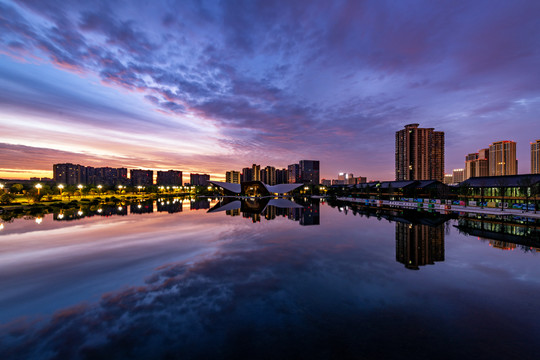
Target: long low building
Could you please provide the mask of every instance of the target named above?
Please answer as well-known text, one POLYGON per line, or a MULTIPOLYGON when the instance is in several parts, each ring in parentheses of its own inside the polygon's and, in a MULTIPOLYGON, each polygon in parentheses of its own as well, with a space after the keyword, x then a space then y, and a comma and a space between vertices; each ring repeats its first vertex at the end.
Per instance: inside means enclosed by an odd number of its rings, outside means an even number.
POLYGON ((287 184, 269 185, 259 181, 254 181, 244 182, 240 184, 231 183, 214 181, 209 181, 209 183, 221 188, 229 195, 249 196, 256 197, 287 194, 304 185, 302 184, 287 184))

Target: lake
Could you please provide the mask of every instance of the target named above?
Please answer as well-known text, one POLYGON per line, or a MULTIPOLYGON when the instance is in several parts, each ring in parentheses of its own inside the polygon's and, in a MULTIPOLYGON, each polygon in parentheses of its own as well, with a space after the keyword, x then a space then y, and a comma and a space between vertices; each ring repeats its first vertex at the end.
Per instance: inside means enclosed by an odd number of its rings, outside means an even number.
POLYGON ((171 199, 24 217, 2 222, 0 230, 0 359, 44 359, 165 358, 169 359, 228 358, 270 359, 282 358, 327 359, 338 358, 387 359, 419 358, 538 359, 540 331, 540 224, 519 218, 509 221, 495 217, 370 208, 307 199, 248 202, 201 198, 197 199, 171 199))

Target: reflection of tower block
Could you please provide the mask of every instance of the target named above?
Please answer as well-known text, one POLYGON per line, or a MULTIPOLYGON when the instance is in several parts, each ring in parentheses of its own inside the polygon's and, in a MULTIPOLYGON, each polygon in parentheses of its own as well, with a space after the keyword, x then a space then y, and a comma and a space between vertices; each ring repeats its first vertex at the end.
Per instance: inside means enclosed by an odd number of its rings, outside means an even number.
POLYGON ((271 220, 276 218, 276 208, 273 206, 267 206, 265 210, 265 217, 267 220, 271 220))
POLYGON ((291 208, 289 209, 288 210, 288 219, 295 221, 299 221, 301 216, 301 210, 303 209, 297 208, 291 208))
POLYGON ((306 206, 302 209, 301 210, 300 225, 306 226, 309 225, 319 225, 320 223, 320 205, 317 201, 306 206))
POLYGON ((438 261, 444 261, 444 224, 432 227, 425 225, 408 224, 404 223, 396 222, 396 261, 403 263, 407 269, 419 270, 419 267, 430 264, 431 265, 438 261))
POLYGON ((239 216, 240 214, 240 209, 238 208, 239 209, 228 210, 226 211, 226 215, 233 216, 239 216))
POLYGON ((511 243, 498 240, 490 240, 488 244, 494 248, 496 248, 502 250, 513 250, 518 246, 514 243, 511 243))

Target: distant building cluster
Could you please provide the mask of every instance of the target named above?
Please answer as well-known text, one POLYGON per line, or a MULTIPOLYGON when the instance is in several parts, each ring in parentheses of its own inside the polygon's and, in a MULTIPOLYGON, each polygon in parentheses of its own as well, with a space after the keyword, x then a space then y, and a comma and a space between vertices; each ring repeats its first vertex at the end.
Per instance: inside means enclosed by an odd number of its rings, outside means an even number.
POLYGON ((260 181, 268 185, 272 185, 294 183, 319 184, 320 172, 320 162, 317 160, 300 160, 298 164, 292 164, 285 168, 281 169, 271 166, 267 166, 263 168, 258 164, 254 164, 250 167, 243 168, 241 172, 233 170, 225 172, 226 183, 232 183, 239 184, 245 182, 256 181, 260 181))
MULTIPOLYGON (((67 163, 53 164, 53 179, 57 184, 74 185, 92 185, 96 186, 100 185, 105 186, 142 186, 142 187, 155 185, 160 186, 182 186, 183 182, 183 172, 177 170, 157 171, 156 178, 154 182, 154 171, 143 169, 130 169, 128 178, 128 168, 120 168, 102 167, 98 168, 76 164, 67 163)), ((211 176, 207 174, 198 174, 190 173, 190 182, 184 185, 201 185, 206 186, 211 176)))
POLYGON ((330 179, 323 179, 321 180, 321 184, 325 186, 338 185, 354 185, 368 182, 366 177, 356 177, 351 173, 344 173, 342 172, 338 174, 338 178, 336 179, 328 180, 330 179))
MULTIPOLYGON (((487 148, 482 149, 475 153, 468 154, 465 158, 465 167, 453 170, 451 174, 444 174, 445 139, 444 132, 436 131, 432 128, 420 128, 418 124, 410 124, 395 133, 395 181, 425 180, 437 180, 447 184, 457 184, 474 177, 518 175, 518 161, 516 157, 516 142, 507 140, 494 142, 487 148)), ((536 140, 531 146, 531 174, 540 174, 540 140, 536 140)))
MULTIPOLYGON (((445 184, 457 184, 465 180, 476 177, 497 176, 518 175, 518 161, 516 155, 516 142, 506 140, 495 142, 489 145, 489 147, 479 150, 478 153, 470 153, 465 158, 465 168, 463 169, 454 169, 452 174, 445 175, 445 184), (459 173, 463 170, 463 174, 459 173)), ((540 174, 540 139, 531 144, 531 174, 540 174)))
POLYGON ((105 167, 97 168, 76 164, 65 163, 61 164, 53 164, 53 178, 56 183, 70 185, 76 185, 80 184, 87 185, 102 185, 107 186, 128 185, 129 181, 127 175, 127 168, 115 168, 105 167))

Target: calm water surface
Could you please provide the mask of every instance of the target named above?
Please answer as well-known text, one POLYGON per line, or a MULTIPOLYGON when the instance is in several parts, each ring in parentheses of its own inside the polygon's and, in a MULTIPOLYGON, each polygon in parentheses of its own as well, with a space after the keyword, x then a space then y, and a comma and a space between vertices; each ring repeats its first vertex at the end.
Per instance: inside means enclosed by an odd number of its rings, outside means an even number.
POLYGON ((307 358, 413 358, 538 359, 540 355, 540 256, 533 227, 499 225, 497 221, 459 220, 443 215, 400 211, 363 214, 341 206, 304 202, 304 209, 242 204, 219 208, 218 202, 205 200, 192 203, 130 205, 90 217, 47 215, 41 218, 18 219, 1 225, 0 237, 0 359, 143 358, 307 358))

